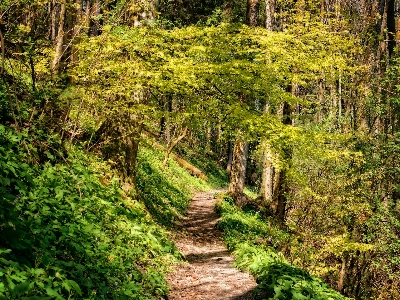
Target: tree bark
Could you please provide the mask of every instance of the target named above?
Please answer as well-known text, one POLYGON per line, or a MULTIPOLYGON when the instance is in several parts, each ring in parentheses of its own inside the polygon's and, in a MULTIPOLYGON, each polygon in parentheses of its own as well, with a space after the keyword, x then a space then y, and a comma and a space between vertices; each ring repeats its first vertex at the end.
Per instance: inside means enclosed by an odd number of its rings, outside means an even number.
POLYGON ((234 144, 232 166, 230 183, 228 189, 230 195, 234 198, 236 203, 239 204, 243 195, 243 191, 245 183, 246 169, 247 165, 248 143, 238 138, 234 144))
MULTIPOLYGON (((263 154, 262 178, 261 182, 260 193, 261 201, 264 206, 271 206, 273 201, 274 185, 274 168, 272 162, 272 158, 271 151, 267 141, 267 146, 263 154)), ((275 24, 274 14, 275 12, 275 0, 265 0, 266 10, 266 29, 269 31, 273 31, 275 24)), ((270 108, 270 104, 267 102, 264 109, 264 113, 269 113, 270 108)))
POLYGON ((233 154, 233 143, 234 142, 230 141, 228 143, 228 160, 227 164, 226 171, 230 176, 232 168, 233 154))
POLYGON ((274 184, 274 170, 271 159, 271 153, 269 149, 266 149, 264 153, 264 157, 262 173, 262 178, 260 191, 260 195, 262 200, 262 204, 265 206, 270 206, 273 200, 274 184))
MULTIPOLYGON (((230 182, 228 190, 231 195, 235 200, 236 204, 240 206, 243 198, 246 198, 243 192, 244 187, 245 183, 247 162, 248 147, 248 143, 241 139, 241 133, 240 130, 234 145, 232 162, 230 182)), ((246 16, 247 20, 247 24, 250 26, 257 26, 258 22, 259 8, 259 0, 247 0, 247 12, 246 16)), ((241 102, 246 100, 244 95, 241 96, 241 102)))
POLYGON ((387 15, 387 25, 388 43, 387 45, 389 58, 392 57, 393 52, 396 45, 396 22, 395 9, 395 0, 388 0, 387 15))
POLYGON ((265 7, 266 19, 266 29, 269 31, 273 31, 275 27, 275 15, 274 17, 275 11, 275 0, 265 0, 265 4, 266 8, 265 7))
POLYGON ((54 58, 52 64, 52 71, 53 73, 57 73, 59 69, 59 65, 63 52, 64 31, 65 12, 66 10, 66 0, 62 0, 60 8, 60 14, 57 38, 56 39, 56 46, 54 58))
POLYGON ((51 40, 54 41, 55 41, 57 32, 56 31, 56 25, 57 9, 57 5, 56 0, 53 0, 51 6, 51 40))
POLYGON ((260 4, 259 0, 247 0, 247 7, 246 20, 248 25, 251 26, 256 26, 258 25, 259 9, 260 4))
MULTIPOLYGON (((290 162, 292 158, 292 148, 287 145, 283 149, 282 153, 283 157, 282 158, 286 165, 279 173, 279 180, 276 192, 276 197, 277 201, 276 208, 276 215, 279 220, 283 222, 285 221, 286 213, 286 209, 289 191, 290 191, 288 183, 287 172, 290 162)), ((291 110, 290 105, 284 101, 282 115, 283 113, 282 123, 286 125, 292 125, 291 116, 291 110)))
POLYGON ((346 262, 345 258, 342 258, 341 271, 340 269, 338 284, 337 283, 337 288, 339 292, 343 292, 344 282, 346 266, 346 262))
MULTIPOLYGON (((90 33, 92 36, 96 36, 100 35, 100 21, 97 19, 92 19, 90 23, 90 33)), ((100 6, 100 1, 98 0, 94 0, 94 2, 91 8, 91 17, 95 17, 95 18, 99 16, 101 11, 100 6)))
POLYGON ((5 66, 5 44, 4 37, 0 29, 0 38, 1 54, 1 60, 2 60, 1 64, 1 68, 0 75, 2 75, 4 74, 5 66))

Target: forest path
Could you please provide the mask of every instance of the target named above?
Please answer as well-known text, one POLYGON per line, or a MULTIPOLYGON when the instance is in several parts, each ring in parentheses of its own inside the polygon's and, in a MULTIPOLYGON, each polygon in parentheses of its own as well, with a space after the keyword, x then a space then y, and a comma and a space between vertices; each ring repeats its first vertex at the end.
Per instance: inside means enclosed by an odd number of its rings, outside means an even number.
POLYGON ((183 263, 178 266, 173 273, 169 275, 168 281, 172 289, 169 296, 169 300, 239 300, 247 300, 254 299, 252 291, 257 285, 254 279, 249 275, 240 271, 232 266, 234 261, 221 239, 222 233, 215 226, 219 218, 218 214, 214 210, 215 200, 212 195, 217 191, 211 192, 202 192, 195 195, 188 210, 188 214, 182 221, 182 226, 180 232, 175 233, 174 240, 177 246, 187 259, 188 263, 183 263))

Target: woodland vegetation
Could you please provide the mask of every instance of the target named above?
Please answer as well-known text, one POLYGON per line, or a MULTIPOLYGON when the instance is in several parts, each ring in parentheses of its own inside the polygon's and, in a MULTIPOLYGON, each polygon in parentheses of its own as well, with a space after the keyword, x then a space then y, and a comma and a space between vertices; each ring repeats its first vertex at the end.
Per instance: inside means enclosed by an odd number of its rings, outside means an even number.
POLYGON ((179 217, 184 214, 193 191, 228 185, 228 193, 219 195, 220 228, 225 231, 225 241, 237 258, 236 266, 255 275, 269 299, 400 299, 400 34, 399 3, 395 0, 185 0, 1 0, 0 9, 0 299, 158 299, 168 297, 168 288, 164 276, 181 256, 167 235, 179 217))

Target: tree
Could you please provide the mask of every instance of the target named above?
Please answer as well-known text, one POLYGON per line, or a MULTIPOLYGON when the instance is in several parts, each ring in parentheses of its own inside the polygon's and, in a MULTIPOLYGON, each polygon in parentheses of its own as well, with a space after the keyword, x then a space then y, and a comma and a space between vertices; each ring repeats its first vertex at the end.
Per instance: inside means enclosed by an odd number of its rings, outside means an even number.
MULTIPOLYGON (((243 198, 245 197, 243 193, 244 185, 246 176, 246 172, 248 149, 248 144, 243 139, 243 138, 239 129, 238 135, 234 144, 232 156, 232 162, 230 176, 230 182, 228 190, 235 200, 239 203, 244 203, 243 198)), ((249 26, 257 26, 258 22, 259 8, 259 0, 247 0, 247 8, 246 19, 249 26)), ((244 102, 248 101, 245 96, 241 97, 244 102)))

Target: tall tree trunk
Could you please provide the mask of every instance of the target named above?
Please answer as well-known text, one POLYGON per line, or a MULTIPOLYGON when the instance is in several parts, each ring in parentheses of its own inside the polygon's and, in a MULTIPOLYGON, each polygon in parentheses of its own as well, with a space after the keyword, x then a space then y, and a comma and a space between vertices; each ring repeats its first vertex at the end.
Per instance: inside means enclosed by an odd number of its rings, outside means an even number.
MULTIPOLYGON (((240 130, 238 136, 234 144, 233 155, 229 188, 229 192, 234 198, 237 204, 240 204, 242 198, 245 197, 243 193, 246 175, 247 160, 248 148, 248 143, 241 139, 241 134, 240 130)), ((251 26, 257 26, 258 21, 259 9, 259 0, 247 0, 247 12, 246 16, 248 25, 251 26)), ((246 101, 245 95, 241 95, 241 100, 242 102, 246 101)))
POLYGON ((262 204, 262 205, 267 206, 271 206, 273 200, 274 184, 274 168, 272 164, 271 150, 270 149, 266 149, 264 153, 263 165, 262 172, 262 178, 261 182, 260 193, 262 204))
POLYGON ((233 160, 231 173, 230 182, 228 189, 229 193, 235 200, 237 204, 240 204, 243 195, 243 191, 245 183, 246 169, 247 165, 248 143, 247 143, 239 138, 238 137, 234 144, 233 155, 233 160))
POLYGON ((80 33, 80 31, 84 24, 83 23, 83 15, 82 4, 82 0, 75 0, 75 6, 76 12, 75 10, 75 15, 72 21, 74 22, 73 26, 73 30, 71 40, 76 40, 71 48, 71 52, 70 59, 73 64, 76 60, 76 54, 77 50, 74 46, 75 43, 78 43, 78 37, 80 33))
POLYGON ((266 23, 266 29, 269 31, 273 31, 275 27, 275 4, 276 6, 275 0, 265 0, 265 5, 266 23))
POLYGON ((58 32, 56 40, 56 46, 54 58, 52 64, 52 71, 53 73, 57 73, 59 68, 59 64, 63 53, 64 30, 65 13, 66 9, 66 0, 62 0, 60 8, 59 24, 58 28, 58 32))
POLYGON ((91 20, 90 33, 93 36, 98 36, 100 33, 100 21, 95 17, 98 17, 100 14, 101 10, 100 5, 100 1, 98 0, 93 0, 94 2, 91 8, 91 17, 93 17, 95 18, 91 20))
POLYGON ((90 23, 91 5, 90 0, 85 0, 85 22, 84 27, 85 25, 85 30, 86 34, 90 35, 90 23))
POLYGON ((277 192, 276 214, 276 216, 279 220, 283 222, 285 221, 286 213, 287 199, 287 195, 289 191, 289 188, 287 178, 287 171, 285 170, 281 170, 279 175, 280 177, 279 184, 277 192))
POLYGON ((4 37, 0 28, 0 39, 1 55, 1 68, 0 75, 2 75, 4 74, 5 66, 5 44, 4 37))
MULTIPOLYGON (((288 145, 283 147, 283 156, 282 158, 285 163, 286 164, 284 168, 280 170, 279 175, 279 180, 276 193, 277 204, 276 205, 276 215, 279 220, 283 222, 285 220, 286 214, 287 198, 289 191, 287 172, 288 168, 289 168, 292 157, 292 149, 290 145, 288 145)), ((291 116, 291 109, 290 105, 285 101, 283 105, 283 109, 282 113, 283 115, 282 123, 286 125, 292 125, 291 116)), ((294 89, 291 93, 295 93, 294 89)))
POLYGON ((337 290, 342 293, 343 292, 344 284, 345 275, 346 267, 346 260, 343 256, 342 260, 341 269, 339 274, 339 278, 337 286, 337 290))
POLYGON ((54 41, 56 40, 57 31, 56 27, 57 9, 58 8, 56 0, 53 0, 51 4, 51 40, 54 41))
POLYGON ((258 25, 259 9, 260 4, 259 0, 247 0, 247 11, 246 16, 247 24, 250 26, 256 26, 258 25))
MULTIPOLYGON (((271 150, 268 144, 268 141, 266 141, 266 148, 264 151, 263 156, 262 175, 260 191, 260 196, 262 203, 262 205, 271 206, 273 200, 274 184, 274 168, 272 162, 272 157, 271 153, 272 149, 271 150)), ((275 12, 275 0, 265 0, 266 10, 266 29, 271 32, 275 26, 275 20, 274 16, 275 12)), ((264 113, 269 113, 270 109, 270 103, 266 102, 264 110, 264 113)))
POLYGON ((400 46, 400 17, 398 14, 397 18, 396 29, 395 39, 396 43, 396 47, 399 48, 400 46))
POLYGON ((233 143, 234 142, 230 141, 228 143, 228 160, 227 164, 226 171, 230 176, 232 168, 233 154, 233 143))
POLYGON ((395 7, 396 5, 395 0, 388 0, 387 15, 387 25, 388 43, 387 45, 389 58, 392 57, 393 52, 396 45, 396 18, 395 13, 396 9, 395 7))

